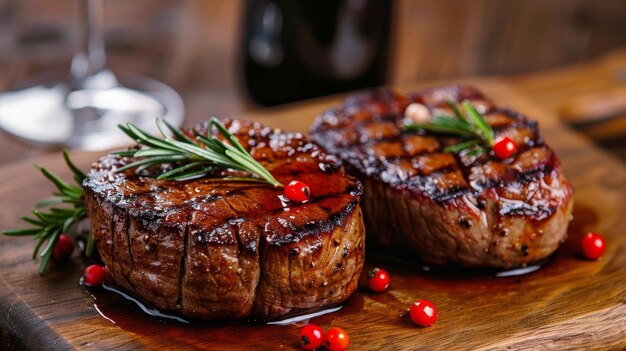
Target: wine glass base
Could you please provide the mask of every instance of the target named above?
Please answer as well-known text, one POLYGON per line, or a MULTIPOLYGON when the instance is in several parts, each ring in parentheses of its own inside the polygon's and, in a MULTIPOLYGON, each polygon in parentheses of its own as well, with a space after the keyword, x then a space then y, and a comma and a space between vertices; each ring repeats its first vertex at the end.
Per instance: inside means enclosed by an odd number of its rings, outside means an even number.
POLYGON ((104 150, 132 143, 117 126, 129 122, 151 133, 157 133, 155 118, 159 117, 178 127, 183 122, 184 108, 181 97, 172 89, 159 81, 133 74, 125 74, 114 76, 109 72, 108 79, 113 79, 114 84, 108 87, 95 85, 71 90, 68 84, 60 83, 49 85, 42 84, 19 90, 6 92, 0 95, 0 129, 18 138, 28 142, 43 145, 64 146, 89 150, 104 150))

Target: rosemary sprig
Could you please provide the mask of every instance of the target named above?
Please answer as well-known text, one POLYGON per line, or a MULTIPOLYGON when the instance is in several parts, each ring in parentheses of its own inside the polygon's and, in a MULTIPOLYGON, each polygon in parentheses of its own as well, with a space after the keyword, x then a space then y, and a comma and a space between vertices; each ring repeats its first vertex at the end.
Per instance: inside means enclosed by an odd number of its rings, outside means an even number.
POLYGON ((454 116, 441 115, 435 116, 427 123, 411 124, 405 125, 405 130, 410 131, 422 131, 440 134, 445 134, 457 136, 461 138, 459 143, 445 147, 443 151, 447 152, 462 153, 469 156, 475 157, 487 152, 491 149, 494 143, 494 133, 491 127, 486 121, 483 115, 478 112, 471 102, 466 100, 462 102, 462 106, 466 114, 463 114, 458 104, 452 101, 447 102, 454 116))
POLYGON ((141 149, 115 152, 118 156, 136 157, 138 160, 118 169, 117 172, 133 169, 138 173, 155 166, 166 164, 173 164, 174 168, 159 175, 157 179, 179 180, 202 176, 216 171, 230 169, 244 171, 259 177, 230 177, 225 179, 258 181, 262 180, 276 187, 284 186, 274 178, 271 173, 250 155, 233 134, 228 131, 217 119, 213 118, 209 121, 206 136, 195 130, 195 138, 193 139, 178 130, 165 121, 157 118, 156 124, 163 138, 153 136, 130 123, 118 126, 122 131, 143 147, 141 149), (213 127, 228 143, 213 136, 213 127))
MULTIPOLYGON (((35 226, 31 228, 6 230, 2 233, 9 236, 32 236, 38 241, 34 249, 32 257, 36 259, 38 255, 41 259, 39 270, 39 274, 43 274, 47 267, 57 241, 60 235, 67 232, 77 223, 87 217, 83 201, 83 193, 82 183, 86 176, 70 159, 66 149, 63 153, 65 162, 72 172, 77 185, 69 184, 48 169, 36 166, 44 176, 54 184, 57 189, 52 196, 37 203, 32 211, 33 217, 23 216, 20 220, 35 226), (46 212, 38 209, 43 207, 50 207, 46 212), (45 244, 43 251, 39 253, 40 249, 45 244)), ((91 234, 85 252, 88 257, 92 254, 94 243, 91 234)))

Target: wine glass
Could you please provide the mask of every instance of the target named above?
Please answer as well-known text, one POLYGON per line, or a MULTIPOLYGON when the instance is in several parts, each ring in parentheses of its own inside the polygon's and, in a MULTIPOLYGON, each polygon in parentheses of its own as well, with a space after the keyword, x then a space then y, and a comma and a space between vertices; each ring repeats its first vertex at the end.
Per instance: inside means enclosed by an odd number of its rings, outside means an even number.
POLYGON ((149 78, 133 74, 115 74, 106 67, 105 47, 102 26, 103 0, 81 0, 81 17, 82 23, 80 49, 72 58, 69 77, 65 81, 48 84, 42 83, 22 89, 12 90, 0 94, 0 128, 18 138, 35 144, 73 147, 89 150, 101 150, 127 144, 129 140, 116 126, 130 121, 145 130, 156 132, 154 120, 157 116, 176 126, 180 126, 184 113, 183 102, 179 95, 167 85, 149 78))

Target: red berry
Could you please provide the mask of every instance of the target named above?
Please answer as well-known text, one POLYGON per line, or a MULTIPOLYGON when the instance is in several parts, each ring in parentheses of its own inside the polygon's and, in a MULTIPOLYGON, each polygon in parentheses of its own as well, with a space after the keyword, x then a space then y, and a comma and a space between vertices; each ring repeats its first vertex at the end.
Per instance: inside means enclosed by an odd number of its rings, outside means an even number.
POLYGON ((62 261, 68 259, 71 255, 74 249, 75 245, 74 241, 69 235, 65 234, 61 234, 58 239, 53 250, 53 259, 57 261, 62 261))
POLYGON ((331 327, 326 333, 326 339, 324 344, 328 351, 342 351, 348 348, 349 342, 349 337, 348 333, 344 330, 340 328, 336 327, 331 327))
POLYGON ((301 345, 303 349, 308 350, 314 350, 321 347, 324 342, 325 337, 322 328, 314 324, 310 324, 303 327, 300 331, 299 336, 299 340, 301 345))
POLYGON ((606 248, 606 244, 605 240, 602 235, 595 233, 586 233, 581 241, 582 251, 585 257, 591 260, 596 260, 601 257, 604 253, 606 248))
POLYGON ((436 308, 433 303, 427 300, 417 300, 411 307, 410 312, 411 320, 418 325, 425 327, 432 325, 436 322, 437 318, 437 312, 436 308))
POLYGON ((495 142, 492 148, 496 156, 501 159, 506 159, 512 156, 517 150, 517 146, 514 141, 507 137, 504 137, 495 142))
POLYGON ((388 273, 384 270, 378 268, 374 268, 374 269, 368 272, 368 285, 369 289, 375 292, 382 292, 387 289, 390 283, 390 277, 388 273))
POLYGON ((105 269, 101 266, 94 264, 87 267, 84 272, 83 277, 83 281, 85 285, 90 286, 96 286, 101 285, 104 279, 105 273, 105 269))
POLYGON ((310 196, 310 189, 306 184, 302 182, 297 180, 293 180, 286 186, 284 192, 284 196, 291 201, 296 202, 303 202, 309 200, 310 196))

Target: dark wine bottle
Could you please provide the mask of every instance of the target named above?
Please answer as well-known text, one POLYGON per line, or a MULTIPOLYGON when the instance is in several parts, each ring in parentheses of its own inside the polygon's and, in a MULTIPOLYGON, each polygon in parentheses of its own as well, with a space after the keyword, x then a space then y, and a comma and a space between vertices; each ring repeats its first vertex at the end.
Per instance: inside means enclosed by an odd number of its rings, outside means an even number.
POLYGON ((392 1, 376 0, 303 1, 276 0, 247 0, 245 10, 243 40, 241 57, 242 79, 246 92, 253 101, 259 104, 269 106, 361 88, 383 85, 386 78, 390 33, 392 1))

